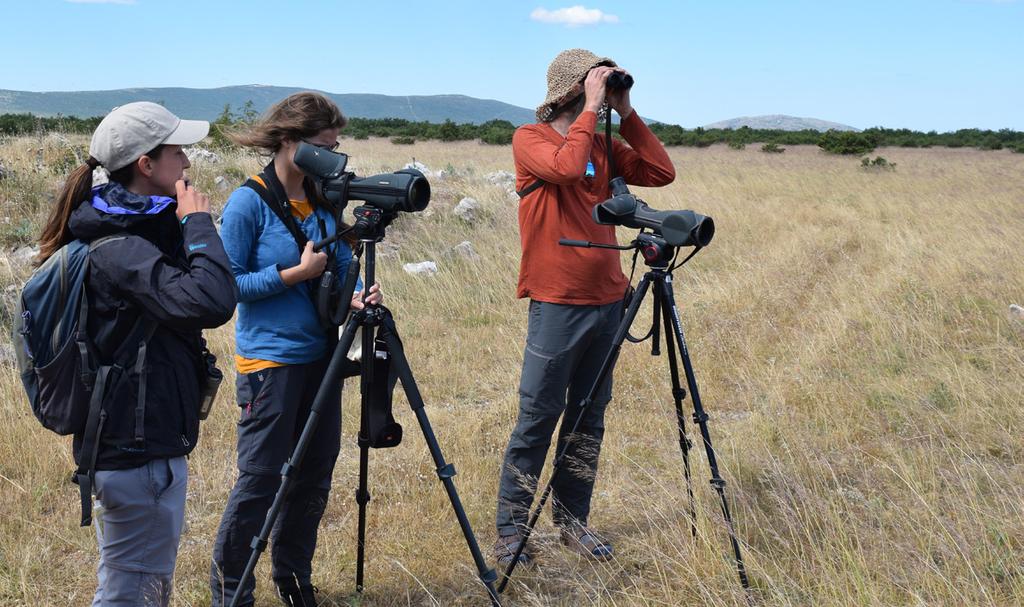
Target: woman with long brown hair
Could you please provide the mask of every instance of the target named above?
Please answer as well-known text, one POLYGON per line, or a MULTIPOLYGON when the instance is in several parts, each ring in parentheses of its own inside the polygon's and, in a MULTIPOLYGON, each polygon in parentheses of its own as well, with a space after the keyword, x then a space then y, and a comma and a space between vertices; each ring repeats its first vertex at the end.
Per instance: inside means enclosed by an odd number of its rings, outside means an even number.
MULTIPOLYGON (((317 315, 312 284, 328 269, 343 277, 353 256, 349 244, 342 240, 320 252, 313 252, 313 242, 333 235, 340 226, 340 214, 317 196, 311 182, 292 160, 300 142, 333 151, 346 120, 334 102, 317 93, 297 93, 276 104, 253 126, 230 135, 236 143, 263 151, 273 157, 263 171, 232 193, 224 212, 221 232, 240 294, 236 331, 237 401, 241 409, 237 432, 238 477, 224 512, 213 553, 210 582, 214 605, 230 604, 236 593, 243 593, 239 605, 252 605, 255 582, 250 578, 245 588, 237 587, 252 549, 251 540, 258 534, 281 481, 281 471, 306 422, 337 337, 337 327, 326 326, 317 315)), ((317 532, 327 501, 334 465, 340 449, 340 393, 322 409, 319 423, 271 537, 272 578, 285 605, 316 606, 311 575, 317 532)), ((374 284, 364 298, 369 303, 381 302, 379 286, 374 284)), ((357 292, 351 302, 352 309, 364 307, 363 293, 357 292)))
POLYGON ((103 395, 100 430, 95 441, 90 430, 75 433, 73 444, 74 458, 88 472, 77 477, 83 496, 83 525, 88 523, 89 484, 96 496, 93 515, 99 546, 98 584, 93 606, 169 605, 179 539, 183 528, 187 473, 186 457, 194 448, 198 437, 200 400, 208 369, 200 330, 218 326, 230 320, 237 299, 229 263, 209 212, 209 200, 186 183, 183 172, 191 165, 181 146, 201 141, 209 131, 207 122, 182 120, 155 103, 139 102, 118 107, 101 121, 91 139, 89 159, 69 176, 40 238, 40 259, 45 260, 74 239, 90 243, 104 241, 89 253, 89 272, 85 283, 88 311, 86 331, 97 361, 121 370, 93 387, 103 395), (107 184, 92 185, 93 170, 101 166, 111 173, 107 184))

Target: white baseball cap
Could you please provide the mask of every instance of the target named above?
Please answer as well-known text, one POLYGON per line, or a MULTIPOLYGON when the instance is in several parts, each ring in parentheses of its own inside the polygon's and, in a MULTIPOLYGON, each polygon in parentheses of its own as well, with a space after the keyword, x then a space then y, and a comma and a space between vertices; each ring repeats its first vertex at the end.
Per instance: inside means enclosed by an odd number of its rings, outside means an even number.
POLYGON ((130 164, 159 145, 189 145, 199 142, 208 135, 210 125, 207 121, 182 120, 161 105, 150 102, 133 102, 116 108, 103 119, 92 136, 89 154, 109 171, 115 171, 130 164))

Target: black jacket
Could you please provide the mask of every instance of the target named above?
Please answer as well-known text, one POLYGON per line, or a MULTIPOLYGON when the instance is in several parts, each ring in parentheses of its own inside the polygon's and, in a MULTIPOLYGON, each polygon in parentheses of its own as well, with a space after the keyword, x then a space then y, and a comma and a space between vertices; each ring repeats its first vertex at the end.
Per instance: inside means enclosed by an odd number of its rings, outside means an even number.
MULTIPOLYGON (((88 333, 103 360, 111 363, 114 350, 128 338, 141 313, 158 324, 147 346, 144 441, 138 441, 135 417, 140 379, 129 369, 113 378, 104 406, 108 416, 101 436, 96 469, 121 469, 139 466, 153 459, 186 455, 194 448, 198 436, 201 387, 205 379, 201 330, 222 325, 231 319, 237 300, 237 289, 226 253, 208 212, 189 215, 183 225, 177 219, 173 200, 137 196, 115 185, 93 189, 101 204, 85 201, 73 212, 68 226, 74 237, 87 241, 111 234, 128 233, 126 238, 105 243, 90 254, 90 271, 86 286, 89 305, 88 333)), ((75 461, 81 457, 81 435, 74 436, 75 461)))

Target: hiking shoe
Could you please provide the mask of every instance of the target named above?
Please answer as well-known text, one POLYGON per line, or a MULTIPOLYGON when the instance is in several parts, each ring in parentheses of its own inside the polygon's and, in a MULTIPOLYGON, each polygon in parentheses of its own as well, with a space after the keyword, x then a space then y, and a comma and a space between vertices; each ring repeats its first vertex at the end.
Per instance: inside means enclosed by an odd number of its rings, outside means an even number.
POLYGON ((289 607, 317 607, 315 594, 319 593, 319 589, 312 585, 305 585, 285 584, 283 585, 277 585, 278 596, 283 604, 289 607))
MULTIPOLYGON (((511 562, 522 541, 522 536, 518 533, 506 536, 499 536, 495 544, 494 548, 497 564, 506 568, 511 562)), ((534 560, 527 546, 519 556, 517 565, 529 566, 534 560)))
POLYGON ((579 524, 562 527, 560 535, 562 543, 572 550, 593 560, 606 561, 613 557, 613 546, 593 529, 587 526, 579 524))

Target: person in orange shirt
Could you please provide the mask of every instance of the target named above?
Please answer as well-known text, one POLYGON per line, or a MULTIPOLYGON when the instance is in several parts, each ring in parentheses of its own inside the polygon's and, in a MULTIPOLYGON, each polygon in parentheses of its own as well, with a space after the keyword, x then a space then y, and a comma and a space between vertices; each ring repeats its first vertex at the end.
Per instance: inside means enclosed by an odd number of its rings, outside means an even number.
MULTIPOLYGON (((611 377, 588 406, 575 435, 570 436, 571 427, 610 347, 622 313, 622 302, 628 283, 615 250, 559 247, 559 238, 615 243, 615 227, 596 224, 590 215, 594 205, 608 199, 610 174, 604 138, 595 132, 599 114, 614 109, 620 117, 620 133, 629 145, 613 139, 612 156, 617 171, 630 185, 663 186, 673 182, 676 173, 663 146, 633 109, 628 89, 606 90, 608 75, 621 70, 614 61, 580 48, 560 52, 547 69, 548 95, 537 111, 538 123, 519 127, 513 138, 522 254, 517 296, 530 299, 527 335, 521 379, 519 418, 511 435, 501 471, 496 522, 499 535, 494 550, 499 564, 508 565, 518 548, 557 420, 565 413, 556 449, 568 449, 561 471, 553 486, 552 514, 564 544, 591 558, 605 560, 614 554, 611 544, 587 524, 604 425, 604 412, 611 397, 611 377)), ((531 563, 532 555, 524 549, 519 564, 531 563)))

